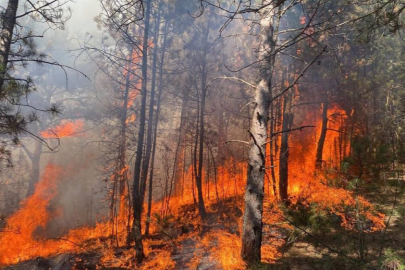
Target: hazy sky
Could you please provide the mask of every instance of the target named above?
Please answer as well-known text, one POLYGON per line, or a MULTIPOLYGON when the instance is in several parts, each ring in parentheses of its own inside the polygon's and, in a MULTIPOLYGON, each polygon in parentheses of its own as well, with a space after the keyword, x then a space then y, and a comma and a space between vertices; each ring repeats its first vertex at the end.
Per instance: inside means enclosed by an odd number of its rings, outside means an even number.
MULTIPOLYGON (((97 29, 97 25, 94 19, 101 11, 100 5, 98 0, 74 0, 68 4, 72 11, 72 16, 65 26, 66 30, 49 30, 45 32, 44 38, 35 39, 40 50, 51 46, 52 51, 57 50, 59 55, 53 55, 57 60, 66 59, 68 58, 67 51, 72 48, 72 43, 66 41, 74 38, 82 41, 88 33, 94 36, 100 35, 101 31, 97 29)), ((39 34, 42 34, 43 30, 47 28, 47 25, 43 23, 37 24, 28 23, 27 18, 22 18, 20 21, 22 25, 30 27, 39 34)), ((24 6, 26 1, 22 0, 19 7, 18 14, 22 14, 25 10, 24 6)), ((8 0, 0 0, 0 6, 3 11, 7 6, 8 0)), ((45 51, 45 53, 49 53, 49 51, 45 51)), ((67 65, 71 63, 63 63, 67 65)))
POLYGON ((67 24, 67 30, 76 34, 78 38, 83 37, 87 32, 93 34, 98 31, 94 19, 101 11, 100 5, 98 0, 76 0, 75 2, 70 4, 72 11, 72 16, 71 20, 67 24))

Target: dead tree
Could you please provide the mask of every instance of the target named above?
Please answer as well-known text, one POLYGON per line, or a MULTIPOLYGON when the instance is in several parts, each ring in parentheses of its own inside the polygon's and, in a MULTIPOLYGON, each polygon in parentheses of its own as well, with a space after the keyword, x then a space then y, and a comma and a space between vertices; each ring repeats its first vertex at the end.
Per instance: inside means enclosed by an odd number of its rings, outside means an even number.
POLYGON ((325 93, 325 98, 326 98, 324 103, 322 103, 322 124, 320 136, 318 142, 317 150, 316 155, 316 159, 315 166, 316 170, 318 170, 322 169, 323 157, 323 151, 326 137, 327 133, 328 123, 328 105, 327 96, 325 93))
POLYGON ((291 129, 293 121, 294 115, 292 111, 292 105, 293 93, 290 91, 284 96, 282 120, 280 153, 279 168, 279 183, 280 199, 285 202, 288 198, 288 174, 289 144, 289 138, 290 134, 289 130, 291 129))
MULTIPOLYGON (((148 196, 147 217, 147 221, 145 227, 145 236, 149 236, 149 231, 151 215, 152 204, 153 186, 154 173, 155 163, 155 159, 157 136, 158 126, 161 107, 161 99, 163 88, 163 72, 165 56, 166 49, 167 45, 168 27, 168 21, 165 22, 164 29, 163 38, 161 48, 160 60, 159 65, 158 91, 157 96, 157 106, 155 114, 153 121, 153 141, 152 146, 153 144, 151 155, 151 166, 148 187, 148 196)), ((157 58, 157 47, 155 53, 157 58)), ((153 110, 152 106, 149 110, 153 110)), ((157 46, 157 44, 154 45, 157 46)))
POLYGON ((196 169, 196 183, 198 199, 198 206, 200 217, 204 220, 206 216, 206 212, 205 207, 203 195, 202 184, 203 161, 204 157, 204 144, 205 122, 204 124, 205 116, 205 110, 207 87, 207 57, 208 49, 209 21, 205 30, 204 28, 203 45, 202 59, 201 68, 201 84, 200 93, 199 126, 198 132, 199 130, 198 139, 199 137, 198 146, 198 165, 196 169))
POLYGON ((146 116, 147 88, 148 60, 148 53, 149 31, 151 7, 151 0, 145 0, 146 7, 145 11, 143 40, 142 53, 142 81, 141 96, 140 121, 139 130, 137 140, 137 145, 134 171, 132 199, 133 197, 133 235, 135 242, 136 259, 139 264, 145 257, 143 249, 141 221, 143 206, 143 199, 145 192, 145 187, 146 183, 142 183, 142 171, 141 171, 143 155, 145 130, 146 116))

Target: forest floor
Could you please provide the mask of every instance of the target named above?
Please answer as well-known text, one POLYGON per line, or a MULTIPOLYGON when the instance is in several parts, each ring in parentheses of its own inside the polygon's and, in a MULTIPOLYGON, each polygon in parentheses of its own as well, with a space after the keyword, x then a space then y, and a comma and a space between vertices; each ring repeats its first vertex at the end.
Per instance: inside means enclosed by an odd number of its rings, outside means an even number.
POLYGON ((401 179, 387 178, 384 187, 373 187, 374 190, 365 192, 367 199, 374 204, 378 210, 386 215, 385 221, 388 225, 384 231, 380 231, 361 234, 349 232, 343 229, 330 229, 329 225, 315 232, 311 231, 311 228, 307 228, 311 235, 303 233, 297 238, 291 246, 275 264, 268 269, 303 270, 335 270, 368 269, 381 269, 379 264, 384 257, 384 253, 388 250, 396 251, 399 257, 405 258, 405 179, 401 179))
MULTIPOLYGON (((175 215, 162 219, 155 220, 157 229, 150 238, 145 240, 145 248, 149 258, 142 266, 134 268, 132 264, 134 253, 132 249, 120 248, 108 248, 109 239, 100 239, 89 241, 84 248, 84 252, 77 254, 60 254, 51 258, 39 258, 4 268, 8 270, 23 270, 27 269, 40 270, 45 269, 60 270, 81 269, 96 270, 143 269, 177 269, 181 270, 192 269, 206 270, 211 269, 244 269, 239 255, 240 245, 240 222, 242 215, 242 197, 235 197, 224 201, 208 205, 208 222, 203 226, 199 221, 198 211, 195 205, 182 205, 175 215)), ((267 262, 249 269, 310 270, 329 270, 380 269, 379 262, 387 248, 397 252, 399 256, 405 257, 405 181, 388 178, 384 187, 374 187, 366 192, 368 200, 373 203, 377 209, 386 215, 386 222, 390 222, 386 230, 361 234, 348 231, 340 227, 338 221, 319 223, 317 229, 310 226, 290 226, 287 231, 284 223, 273 225, 271 218, 278 215, 266 206, 264 240, 266 252, 264 252, 267 262)))

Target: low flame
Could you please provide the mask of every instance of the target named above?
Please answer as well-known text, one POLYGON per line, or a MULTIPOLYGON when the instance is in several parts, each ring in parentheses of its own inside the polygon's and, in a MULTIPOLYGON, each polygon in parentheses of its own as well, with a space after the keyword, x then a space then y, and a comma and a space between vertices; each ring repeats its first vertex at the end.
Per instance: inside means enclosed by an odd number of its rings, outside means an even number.
MULTIPOLYGON (((47 223, 53 218, 61 214, 59 210, 51 210, 49 206, 53 198, 58 195, 58 184, 65 175, 62 169, 55 165, 48 165, 43 174, 42 179, 37 185, 35 193, 23 202, 20 210, 7 220, 7 229, 11 232, 0 235, 0 266, 12 264, 40 256, 45 257, 64 252, 80 252, 84 250, 89 239, 96 239, 98 246, 102 247, 101 239, 110 237, 114 231, 117 235, 117 243, 124 243, 127 230, 129 206, 127 198, 128 194, 127 190, 121 195, 116 223, 106 222, 97 223, 95 227, 87 227, 71 230, 62 238, 51 240, 39 233, 45 230, 47 223)), ((349 230, 355 230, 354 223, 346 212, 347 206, 357 206, 373 224, 370 231, 384 229, 384 216, 376 211, 371 203, 361 196, 356 196, 346 189, 328 186, 326 177, 321 173, 314 174, 315 170, 316 145, 321 129, 321 118, 309 114, 305 120, 310 124, 314 124, 317 128, 291 134, 290 138, 289 193, 292 206, 299 204, 309 206, 314 204, 341 217, 343 227, 349 230)), ((179 236, 178 243, 185 239, 194 239, 199 247, 189 263, 190 267, 198 265, 204 255, 199 251, 204 250, 209 252, 211 259, 223 269, 245 269, 240 254, 240 236, 236 233, 231 233, 226 229, 225 224, 232 214, 233 231, 241 232, 241 218, 243 210, 243 202, 242 198, 246 184, 247 165, 231 158, 216 168, 204 169, 202 179, 204 179, 203 194, 208 212, 215 212, 226 203, 235 210, 230 213, 223 213, 227 218, 218 220, 219 228, 208 232, 201 236, 195 230, 179 236)), ((173 185, 173 194, 167 194, 167 197, 153 204, 152 213, 160 213, 162 217, 172 215, 179 218, 186 213, 184 209, 188 207, 195 210, 194 205, 197 195, 192 166, 188 166, 183 175, 175 177, 173 185)), ((282 210, 278 207, 277 200, 273 193, 270 177, 265 177, 268 183, 267 194, 264 204, 263 223, 268 225, 263 230, 262 261, 272 263, 280 256, 279 249, 285 244, 282 236, 271 225, 284 223, 282 210)), ((329 121, 323 154, 323 159, 327 168, 339 168, 341 158, 351 148, 349 143, 342 149, 336 149, 336 141, 342 139, 341 125, 347 120, 344 111, 337 107, 328 110, 329 121)), ((175 265, 168 250, 152 250, 148 247, 153 240, 147 239, 145 243, 146 254, 155 254, 140 269, 174 269, 175 265)), ((101 263, 119 268, 125 265, 121 258, 131 259, 133 255, 129 253, 117 260, 111 249, 106 249, 105 244, 101 263)), ((74 126, 68 123, 54 129, 59 136, 73 136, 83 125, 76 122, 74 126)), ((185 216, 186 222, 192 224, 193 228, 201 228, 201 219, 185 216)), ((151 222, 151 233, 161 232, 158 222, 151 222)), ((119 173, 120 175, 128 173, 128 167, 124 167, 119 173)), ((288 224, 276 226, 290 228, 288 224)), ((181 162, 177 167, 184 168, 181 162)))
POLYGON ((137 115, 133 114, 131 116, 126 119, 126 124, 131 123, 132 123, 136 120, 136 116, 137 115))

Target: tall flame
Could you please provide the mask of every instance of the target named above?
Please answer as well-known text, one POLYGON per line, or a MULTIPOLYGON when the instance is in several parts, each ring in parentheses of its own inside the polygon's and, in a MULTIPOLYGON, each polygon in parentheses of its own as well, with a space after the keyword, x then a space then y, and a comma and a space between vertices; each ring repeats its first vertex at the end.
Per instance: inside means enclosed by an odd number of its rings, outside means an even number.
MULTIPOLYGON (((84 243, 90 239, 105 237, 109 236, 111 232, 111 224, 108 222, 97 223, 95 227, 84 227, 71 230, 64 236, 57 239, 47 239, 43 232, 44 232, 49 221, 63 213, 59 210, 50 208, 51 202, 58 194, 58 184, 66 175, 60 166, 49 164, 45 169, 41 181, 37 184, 36 189, 34 194, 22 202, 20 210, 8 218, 5 229, 6 231, 0 234, 0 267, 6 265, 14 264, 19 262, 37 257, 46 257, 66 252, 78 252, 85 248, 84 243)), ((119 232, 124 231, 124 222, 120 222, 119 232)), ((126 218, 124 215, 119 218, 126 218)))
POLYGON ((41 181, 37 184, 35 193, 29 198, 22 202, 21 209, 10 217, 7 221, 6 228, 7 232, 0 234, 0 265, 10 264, 29 259, 38 256, 47 256, 56 252, 58 247, 53 240, 40 244, 44 239, 42 235, 35 235, 40 228, 44 229, 50 219, 58 215, 58 211, 51 213, 48 208, 50 201, 58 194, 57 185, 61 178, 62 174, 62 169, 58 166, 49 164, 46 168, 41 181))

